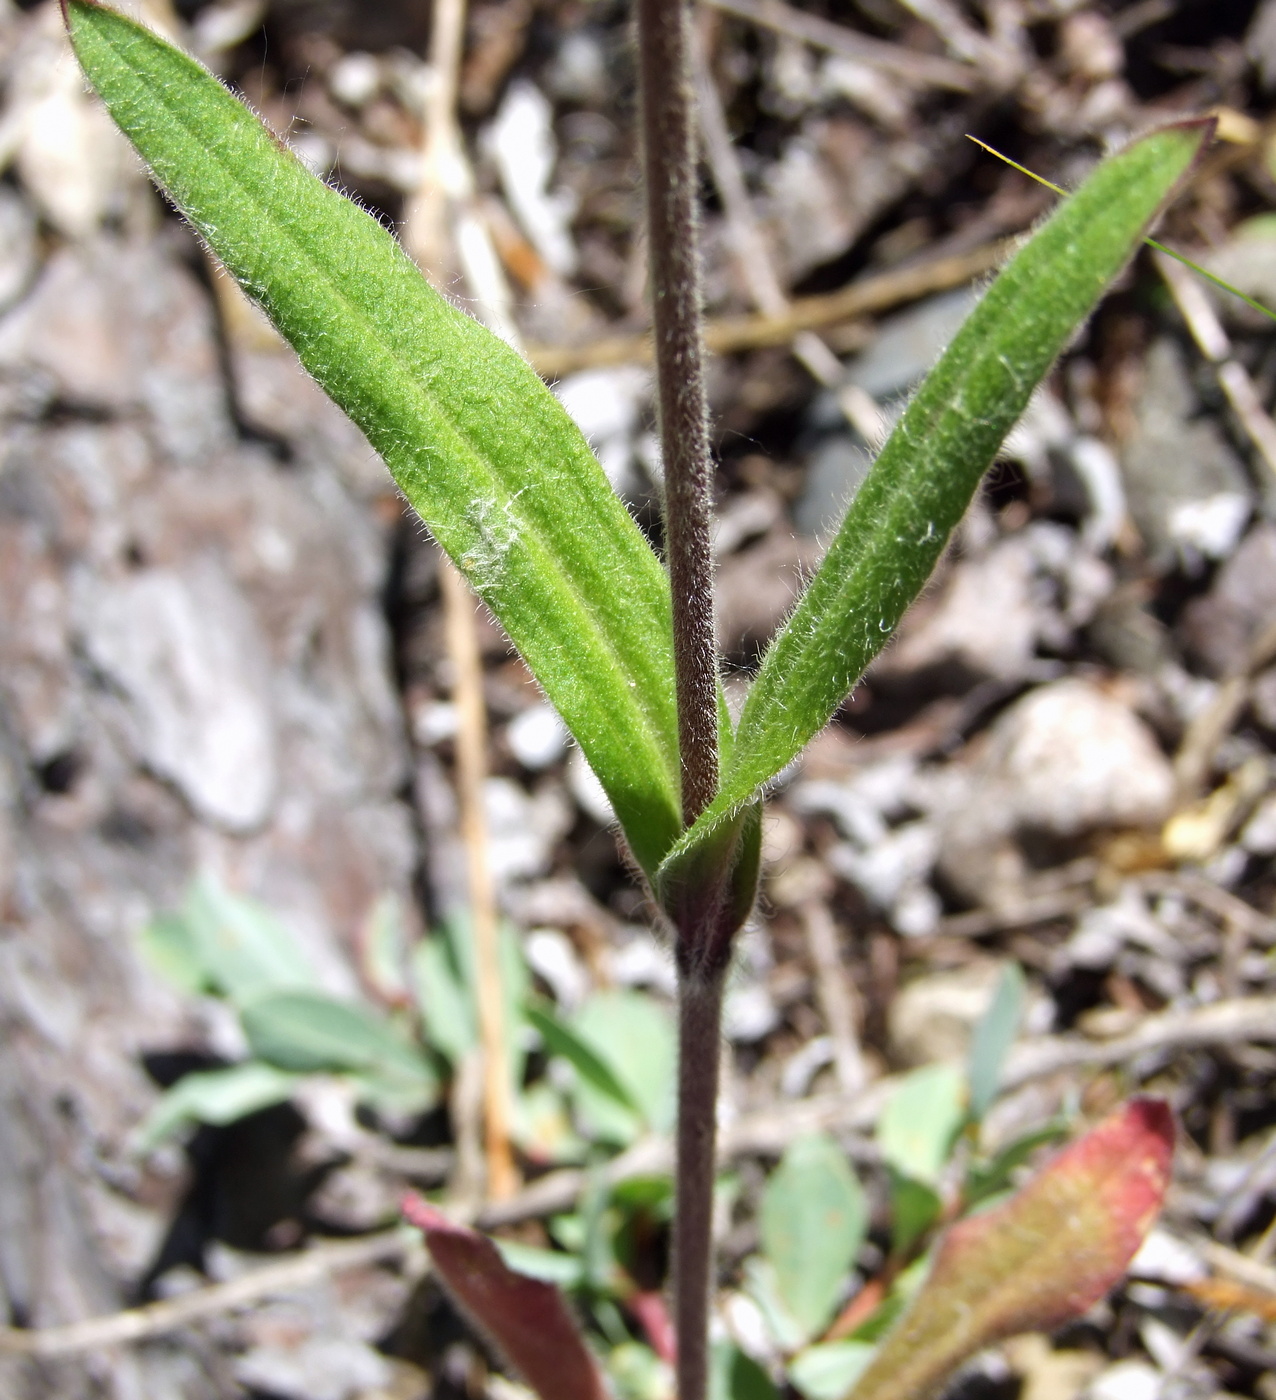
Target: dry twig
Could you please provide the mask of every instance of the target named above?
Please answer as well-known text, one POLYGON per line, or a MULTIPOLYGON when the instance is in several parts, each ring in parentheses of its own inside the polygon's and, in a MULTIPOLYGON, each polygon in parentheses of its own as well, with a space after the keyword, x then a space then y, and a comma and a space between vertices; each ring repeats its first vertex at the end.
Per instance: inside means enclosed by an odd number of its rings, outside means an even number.
POLYGON ((973 91, 978 85, 978 74, 965 64, 919 52, 862 34, 847 26, 835 23, 776 0, 702 0, 714 8, 808 44, 887 71, 904 80, 966 92, 973 91))
MULTIPOLYGON (((795 299, 782 315, 763 314, 714 318, 705 323, 705 345, 711 353, 726 354, 790 344, 799 332, 835 326, 880 313, 939 292, 960 287, 996 268, 1014 249, 1017 240, 1007 239, 988 243, 970 251, 870 276, 832 293, 795 299)), ((651 334, 643 333, 602 338, 581 346, 527 345, 527 359, 544 378, 555 379, 589 368, 651 361, 651 334)))
POLYGON ((827 907, 820 901, 810 901, 802 906, 799 913, 815 974, 815 993, 833 1048, 833 1062, 839 1086, 845 1092, 854 1092, 863 1086, 867 1077, 857 1033, 852 984, 838 947, 837 931, 827 907))
MULTIPOLYGON (((703 145, 726 215, 728 235, 753 303, 765 315, 780 319, 791 314, 791 305, 777 277, 768 244, 756 220, 715 82, 698 44, 694 52, 699 124, 703 145)), ((798 330, 792 341, 793 354, 819 384, 834 391, 844 416, 870 446, 877 447, 885 437, 886 424, 875 402, 862 388, 847 381, 844 368, 829 346, 811 329, 798 330)))
POLYGON ((264 1265, 238 1278, 128 1310, 75 1323, 40 1329, 0 1328, 0 1353, 45 1357, 64 1356, 102 1348, 138 1343, 260 1302, 267 1297, 295 1292, 315 1285, 341 1272, 412 1257, 419 1268, 426 1268, 423 1249, 414 1233, 397 1229, 355 1240, 324 1243, 276 1263, 264 1265))

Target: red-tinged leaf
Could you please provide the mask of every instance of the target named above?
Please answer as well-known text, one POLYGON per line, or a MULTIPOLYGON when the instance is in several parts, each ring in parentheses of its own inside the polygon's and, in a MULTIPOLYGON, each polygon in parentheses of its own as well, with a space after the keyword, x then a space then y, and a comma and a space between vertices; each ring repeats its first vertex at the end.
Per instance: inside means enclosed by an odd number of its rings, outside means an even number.
POLYGON ((1048 1330, 1083 1312, 1116 1285, 1160 1210, 1169 1179, 1173 1144, 1173 1121, 1168 1107, 1159 1100, 1135 1099, 1064 1150, 1005 1204, 957 1223, 941 1240, 929 1277, 854 1388, 852 1400, 920 1400, 941 1385, 964 1359, 995 1341, 1021 1332, 1048 1330))
POLYGON ((516 1273, 505 1264, 492 1240, 451 1220, 421 1198, 408 1195, 401 1206, 406 1220, 423 1231, 438 1277, 455 1301, 542 1400, 609 1400, 600 1372, 559 1290, 547 1283, 516 1273))

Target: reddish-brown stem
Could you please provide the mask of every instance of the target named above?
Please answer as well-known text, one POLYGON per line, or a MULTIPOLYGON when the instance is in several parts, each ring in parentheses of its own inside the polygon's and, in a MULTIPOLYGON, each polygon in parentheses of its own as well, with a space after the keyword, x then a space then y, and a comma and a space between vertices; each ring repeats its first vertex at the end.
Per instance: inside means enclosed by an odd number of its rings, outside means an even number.
MULTIPOLYGON (((717 718, 717 657, 714 631, 710 534, 712 479, 703 373, 693 92, 690 57, 691 19, 688 0, 636 0, 654 340, 665 491, 666 554, 671 584, 683 819, 690 825, 716 796, 718 781, 717 718)), ((712 1220, 719 1041, 725 960, 697 958, 697 942, 713 933, 691 917, 677 927, 679 972, 679 1094, 674 1262, 674 1301, 678 1343, 677 1382, 678 1400, 705 1400, 708 1375, 708 1314, 712 1276, 712 1220)))
POLYGON ((674 1247, 675 1305, 678 1350, 676 1370, 678 1400, 705 1400, 708 1381, 708 1317, 713 1278, 712 1226, 721 1011, 725 977, 717 973, 710 978, 682 974, 679 987, 679 1097, 674 1247))
POLYGON ((665 493, 666 552, 673 598, 674 655, 680 744, 683 817, 689 825, 709 803, 717 791, 717 688, 710 537, 712 475, 703 374, 693 93, 690 62, 690 13, 685 0, 637 0, 638 36, 655 353, 665 493))

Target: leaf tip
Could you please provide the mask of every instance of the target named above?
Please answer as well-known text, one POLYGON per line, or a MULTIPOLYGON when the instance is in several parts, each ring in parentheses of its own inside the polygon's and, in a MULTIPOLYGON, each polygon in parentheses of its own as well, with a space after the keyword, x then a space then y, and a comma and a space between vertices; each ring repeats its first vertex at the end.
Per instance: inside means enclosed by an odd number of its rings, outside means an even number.
POLYGON ((1125 1258, 1121 1267, 1132 1257, 1161 1208, 1170 1179, 1175 1135, 1174 1118, 1166 1101, 1153 1098, 1135 1098, 1068 1149, 1059 1160, 1083 1177, 1091 1177, 1105 1200, 1125 1258))
POLYGON ((450 1236, 461 1236, 467 1239, 483 1238, 454 1221, 442 1210, 415 1192, 408 1191, 401 1197, 400 1212, 404 1220, 421 1231, 425 1236, 428 1244, 450 1236))
POLYGON ((1197 171, 1216 138, 1218 127, 1218 116, 1212 113, 1204 113, 1185 117, 1178 120, 1162 124, 1147 133, 1148 137, 1176 133, 1196 138, 1196 147, 1175 188, 1181 191, 1183 183, 1197 171))
POLYGON ((400 1201, 400 1213, 406 1221, 424 1232, 437 1228, 447 1223, 447 1219, 439 1209, 433 1206, 416 1192, 405 1192, 400 1201))

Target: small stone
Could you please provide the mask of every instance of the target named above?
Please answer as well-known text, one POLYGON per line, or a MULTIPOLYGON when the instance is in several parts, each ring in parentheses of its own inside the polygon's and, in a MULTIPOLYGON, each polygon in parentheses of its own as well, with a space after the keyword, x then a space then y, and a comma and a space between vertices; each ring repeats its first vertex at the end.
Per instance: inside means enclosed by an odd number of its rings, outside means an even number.
POLYGON ((350 108, 357 109, 366 105, 380 90, 382 79, 381 68, 376 56, 365 52, 355 51, 342 55, 329 69, 327 77, 329 90, 337 101, 350 108))
POLYGON ((1053 1349, 1045 1335, 1030 1333, 1011 1340, 1003 1348, 1014 1370, 1023 1379, 1019 1400, 1075 1400, 1086 1384, 1103 1366, 1102 1358, 1092 1352, 1069 1349, 1053 1349))
POLYGON ((1276 667, 1270 667, 1256 677, 1251 692, 1251 705, 1255 718, 1266 729, 1276 732, 1276 667))
POLYGON ((1185 611, 1182 627, 1190 647, 1214 674, 1223 675, 1245 666, 1248 651, 1269 624, 1276 620, 1276 524, 1262 523, 1251 529, 1234 553, 1221 567, 1207 595, 1193 601, 1185 611))
POLYGON ((1157 1400, 1162 1388, 1162 1374, 1148 1363, 1137 1360, 1125 1360, 1108 1367, 1091 1384, 1086 1394, 1088 1400, 1157 1400))
POLYGON ((1194 416, 1196 397, 1181 349, 1169 339, 1155 342, 1147 356, 1145 381, 1136 408, 1137 427, 1125 449, 1122 464, 1130 510, 1154 561, 1166 568, 1177 558, 1203 554, 1202 543, 1214 549, 1237 520, 1247 514, 1252 495, 1247 473, 1213 419, 1194 416))
POLYGON ((580 1006, 590 990, 590 978, 571 941, 560 929, 538 928, 530 931, 523 940, 523 952, 530 969, 549 986, 559 1007, 566 1013, 572 1012, 580 1006))
POLYGON ((566 773, 568 789, 579 807, 600 826, 611 827, 616 823, 616 816, 605 790, 581 750, 573 748, 568 755, 566 773))
POLYGON ((1131 1276, 1143 1279, 1153 1279, 1176 1285, 1194 1282, 1207 1276, 1208 1271, 1196 1252, 1179 1238, 1158 1227, 1154 1227, 1147 1236, 1129 1266, 1128 1272, 1131 1276))
POLYGON ((780 1014, 765 986, 759 983, 729 987, 724 1004, 724 1034, 730 1042, 749 1044, 762 1040, 780 1024, 780 1014))
POLYGON ((570 806, 558 787, 531 796, 517 783, 502 777, 488 778, 484 786, 484 805, 487 822, 493 879, 498 883, 532 878, 548 871, 554 845, 572 825, 570 806))
POLYGON ((566 750, 569 736, 566 727, 554 707, 546 701, 524 710, 509 723, 506 732, 507 741, 514 756, 523 767, 538 772, 556 763, 566 750))
POLYGON ((962 1061, 967 1054, 974 1028, 987 1010, 1001 973, 1001 965, 993 959, 981 959, 957 970, 927 975, 903 987, 892 1001, 887 1019, 892 1053, 904 1065, 962 1061))
POLYGON ((632 365, 581 371, 564 379, 555 386, 554 392, 592 447, 614 489, 623 495, 633 494, 641 485, 636 469, 636 441, 643 409, 650 396, 651 384, 648 372, 632 365))
POLYGON ((834 1048, 832 1038, 828 1036, 817 1036, 808 1041, 785 1061, 780 1078, 781 1095, 788 1100, 804 1097, 816 1075, 823 1069, 834 1062, 834 1048))
MULTIPOLYGON (((1276 304, 1276 226, 1270 214, 1260 214, 1237 225, 1231 237, 1208 254, 1202 264, 1209 272, 1246 294, 1269 306, 1276 304)), ((1263 327, 1271 324, 1257 312, 1230 296, 1218 296, 1217 304, 1227 319, 1241 325, 1263 327)), ((1268 27, 1276 40, 1276 6, 1263 6, 1268 15, 1268 27)))
POLYGON ((393 1371, 388 1360, 369 1345, 351 1338, 331 1337, 315 1334, 292 1346, 279 1343, 256 1347, 237 1359, 234 1367, 237 1380, 245 1386, 291 1400, 354 1400, 371 1392, 384 1392, 393 1379, 393 1371))
POLYGON ((855 885, 879 909, 889 909, 905 890, 922 882, 930 873, 939 851, 939 836, 936 827, 928 821, 914 821, 894 828, 865 850, 857 850, 848 843, 840 843, 829 850, 826 859, 832 870, 855 885))
POLYGON ((1276 856, 1276 794, 1271 794, 1263 800, 1243 828, 1239 838, 1241 847, 1252 855, 1261 856, 1276 856))
POLYGON ((1108 565, 1080 546, 1071 532, 1052 522, 1038 522, 995 543, 985 552, 959 559, 936 597, 927 600, 905 617, 896 642, 872 664, 873 681, 898 689, 916 685, 920 677, 931 675, 968 679, 1009 678, 1034 674, 1039 648, 1062 649, 1076 628, 1087 624, 1113 589, 1115 579, 1108 565))
POLYGON ((1100 609, 1087 630, 1087 640, 1104 660, 1118 669, 1146 676, 1157 676, 1175 653, 1169 630, 1151 611, 1141 597, 1129 590, 1121 590, 1100 609))
POLYGON ((1066 839, 1100 827, 1153 826, 1164 820, 1173 801, 1174 779, 1171 766, 1149 730, 1125 705, 1086 680, 1066 679, 1036 689, 1005 712, 993 728, 984 769, 985 783, 996 789, 1018 828, 1040 830, 1066 839))
POLYGON ((88 87, 72 55, 56 7, 45 7, 18 54, 8 56, 12 74, 6 118, 16 139, 16 165, 23 184, 44 216, 59 232, 72 239, 85 239, 94 233, 105 216, 118 207, 123 190, 141 176, 138 161, 114 122, 88 87))
POLYGON ((869 349, 853 359, 848 367, 849 378, 875 398, 882 398, 905 391, 925 375, 957 332, 978 300, 978 294, 968 289, 935 296, 884 320, 869 349))
POLYGON ((560 42, 558 50, 545 75, 545 81, 552 94, 561 101, 591 108, 603 108, 608 94, 608 70, 607 55, 599 35, 587 29, 577 28, 567 32, 560 42))
POLYGON ((1205 498, 1181 503, 1170 509, 1167 519, 1169 535, 1183 551, 1194 551, 1210 559, 1225 559, 1231 554, 1251 515, 1252 503, 1247 493, 1236 491, 1221 491, 1205 498))
POLYGON ((927 884, 918 881, 905 885, 900 891, 890 909, 890 921, 896 931, 907 938, 928 937, 936 931, 943 913, 942 901, 933 889, 927 884))
POLYGON ((814 857, 799 855, 768 874, 766 885, 767 897, 779 908, 795 908, 811 900, 824 899, 829 895, 833 881, 826 863, 814 857))
POLYGON ((420 705, 413 711, 411 719, 413 739, 422 747, 429 748, 456 735, 459 723, 459 713, 456 705, 449 701, 432 700, 420 705))
POLYGON ((1067 678, 1035 689, 1005 711, 982 741, 971 761, 948 766, 953 779, 932 808, 941 830, 937 867, 950 893, 971 904, 989 908, 1011 908, 1022 898, 1028 863, 1019 839, 1028 834, 1067 841, 1104 828, 1159 827, 1169 814, 1174 794, 1173 769, 1149 730, 1125 704, 1088 681, 1067 678))
POLYGON ((662 944, 645 928, 633 927, 629 930, 630 936, 622 944, 604 950, 608 975, 617 985, 632 987, 649 987, 672 996, 676 988, 676 974, 673 959, 668 948, 662 944))

